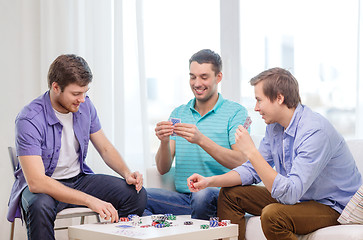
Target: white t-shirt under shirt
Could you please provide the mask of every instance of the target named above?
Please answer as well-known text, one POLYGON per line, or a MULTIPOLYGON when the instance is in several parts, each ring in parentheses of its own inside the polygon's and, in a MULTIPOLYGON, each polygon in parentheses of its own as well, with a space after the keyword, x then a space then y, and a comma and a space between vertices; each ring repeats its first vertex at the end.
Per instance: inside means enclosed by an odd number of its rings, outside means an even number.
POLYGON ((79 155, 78 154, 79 148, 79 144, 74 133, 73 126, 73 113, 70 112, 66 114, 58 112, 54 109, 56 115, 59 120, 63 126, 62 130, 61 141, 61 146, 60 150, 59 159, 55 170, 51 177, 55 179, 66 179, 74 177, 80 173, 80 164, 78 160, 79 155))

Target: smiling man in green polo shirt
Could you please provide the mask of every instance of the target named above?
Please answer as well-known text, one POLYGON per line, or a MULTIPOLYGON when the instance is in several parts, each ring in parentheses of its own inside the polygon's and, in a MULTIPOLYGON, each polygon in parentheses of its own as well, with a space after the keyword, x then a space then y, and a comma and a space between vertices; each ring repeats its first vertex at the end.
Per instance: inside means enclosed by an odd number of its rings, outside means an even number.
POLYGON ((210 176, 226 173, 231 169, 241 165, 246 159, 235 148, 235 133, 238 126, 243 124, 248 116, 247 109, 237 103, 224 99, 218 92, 218 85, 222 79, 222 60, 218 54, 208 49, 204 49, 194 54, 189 60, 190 78, 190 86, 195 98, 177 108, 171 113, 170 118, 180 118, 182 122, 173 125, 171 121, 163 121, 158 123, 155 130, 156 134, 160 141, 160 146, 156 155, 156 164, 158 170, 162 175, 170 171, 174 157, 175 159, 175 184, 177 192, 154 188, 147 189, 148 195, 148 203, 144 215, 167 213, 178 215, 191 214, 192 218, 205 219, 216 216, 219 188, 209 188, 197 193, 191 193, 188 188, 186 180, 192 173, 198 173, 210 176))

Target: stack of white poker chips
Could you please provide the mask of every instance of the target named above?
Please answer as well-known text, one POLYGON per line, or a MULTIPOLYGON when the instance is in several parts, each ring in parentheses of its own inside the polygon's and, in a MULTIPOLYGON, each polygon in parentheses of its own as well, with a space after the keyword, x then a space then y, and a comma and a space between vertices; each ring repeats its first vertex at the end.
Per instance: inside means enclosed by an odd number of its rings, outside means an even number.
POLYGON ((231 221, 229 220, 222 220, 222 222, 227 224, 228 225, 232 224, 231 223, 231 221))

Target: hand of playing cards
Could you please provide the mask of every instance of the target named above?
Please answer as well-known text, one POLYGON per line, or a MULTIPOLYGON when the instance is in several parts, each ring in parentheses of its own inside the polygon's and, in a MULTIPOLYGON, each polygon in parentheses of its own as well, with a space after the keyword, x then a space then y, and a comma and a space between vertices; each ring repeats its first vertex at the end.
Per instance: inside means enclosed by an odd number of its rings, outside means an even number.
POLYGON ((252 122, 251 118, 248 116, 247 117, 244 124, 243 125, 243 126, 247 131, 250 126, 252 122))
MULTIPOLYGON (((173 126, 177 123, 181 123, 181 119, 177 118, 170 118, 169 121, 171 121, 173 126)), ((178 136, 174 133, 172 134, 170 135, 172 136, 178 136)))

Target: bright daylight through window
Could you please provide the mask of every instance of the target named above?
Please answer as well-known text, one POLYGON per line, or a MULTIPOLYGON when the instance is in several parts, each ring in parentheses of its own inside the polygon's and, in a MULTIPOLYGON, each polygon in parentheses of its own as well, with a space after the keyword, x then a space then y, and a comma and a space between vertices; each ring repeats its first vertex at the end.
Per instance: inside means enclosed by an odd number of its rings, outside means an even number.
MULTIPOLYGON (((262 0, 258 1, 239 1, 240 41, 239 53, 241 61, 241 79, 228 79, 228 81, 241 81, 241 104, 247 107, 253 121, 251 134, 264 134, 265 125, 260 116, 254 110, 255 101, 253 87, 248 83, 251 78, 265 69, 278 66, 290 70, 296 77, 299 82, 302 102, 323 115, 332 123, 345 138, 356 137, 356 122, 358 69, 359 9, 358 1, 304 1, 262 0)), ((147 79, 148 99, 149 134, 152 152, 156 151, 158 143, 154 133, 155 124, 159 121, 167 119, 174 108, 185 103, 193 97, 188 84, 188 59, 195 52, 204 48, 210 48, 220 53, 224 46, 220 46, 220 29, 227 26, 220 26, 220 18, 228 18, 228 15, 220 15, 220 5, 223 1, 212 0, 194 1, 180 1, 154 0, 143 2, 143 17, 146 75, 147 79)))

